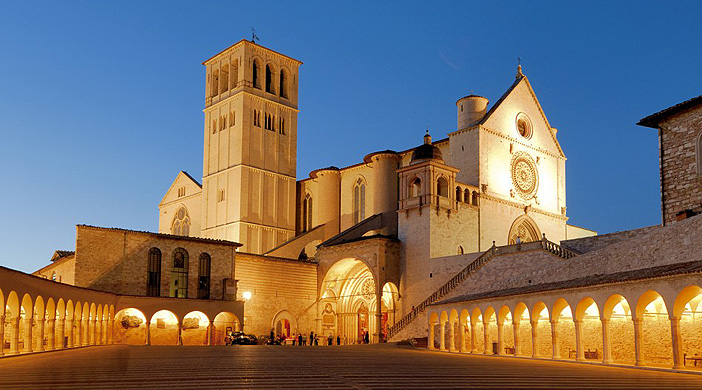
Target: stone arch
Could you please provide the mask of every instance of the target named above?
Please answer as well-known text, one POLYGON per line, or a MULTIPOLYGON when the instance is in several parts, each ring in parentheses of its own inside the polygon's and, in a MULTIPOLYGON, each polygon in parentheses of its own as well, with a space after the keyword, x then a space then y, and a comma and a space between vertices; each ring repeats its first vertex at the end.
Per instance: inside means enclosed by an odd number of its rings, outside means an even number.
POLYGON ((265 90, 266 92, 275 94, 276 92, 275 90, 276 86, 275 77, 277 73, 277 67, 274 62, 268 61, 265 68, 265 90))
POLYGON ((554 354, 554 358, 564 358, 568 359, 576 357, 576 346, 575 325, 573 321, 574 317, 570 304, 563 298, 559 298, 553 305, 552 315, 552 337, 554 333, 556 336, 553 340, 554 354))
POLYGON ((619 294, 612 294, 605 302, 603 306, 603 317, 602 326, 607 328, 606 330, 609 334, 609 345, 603 346, 607 352, 602 360, 606 363, 616 362, 618 363, 635 364, 635 351, 634 328, 631 309, 629 302, 625 297, 619 294), (611 341, 616 339, 616 343, 611 341))
POLYGON ((553 357, 553 350, 552 327, 551 327, 549 311, 547 305, 542 301, 538 301, 533 305, 531 313, 531 319, 532 329, 535 328, 536 334, 532 347, 532 357, 553 357))
POLYGON ((527 242, 539 241, 541 238, 541 232, 536 223, 532 218, 527 215, 522 215, 515 219, 510 228, 508 239, 508 245, 515 245, 518 237, 522 243, 527 242))
POLYGON ((183 236, 190 236, 190 231, 191 221, 187 207, 183 204, 180 204, 176 212, 173 217, 171 225, 171 234, 183 236))
POLYGON ((695 146, 696 148, 695 154, 696 156, 697 177, 702 177, 702 131, 700 131, 696 138, 695 146))
POLYGON ((428 325, 429 329, 428 344, 428 349, 437 349, 439 344, 436 342, 437 337, 440 337, 440 333, 436 330, 440 327, 439 316, 436 311, 431 311, 428 315, 428 325))
POLYGON ((6 306, 4 293, 0 287, 0 316, 5 316, 5 311, 6 306))
POLYGON ((182 328, 181 335, 182 345, 208 345, 209 343, 208 336, 209 338, 210 321, 207 315, 200 311, 191 311, 183 316, 181 327, 182 328))
POLYGON ((666 303, 661 294, 654 290, 648 290, 641 295, 637 301, 634 320, 635 329, 638 321, 641 330, 638 336, 639 341, 637 359, 636 364, 640 366, 649 364, 669 366, 673 364, 672 353, 672 340, 669 316, 669 311, 666 303))
POLYGON ((447 346, 450 351, 456 351, 459 344, 460 346, 460 324, 458 320, 459 317, 458 312, 455 308, 450 310, 449 314, 449 318, 448 327, 449 332, 448 336, 449 342, 447 346))
POLYGON ((137 345, 142 345, 147 343, 147 329, 148 323, 144 314, 141 310, 132 307, 119 310, 114 317, 114 330, 113 339, 114 343, 137 345))
POLYGON ((290 71, 282 64, 280 68, 279 81, 279 96, 285 98, 289 98, 289 84, 290 82, 289 77, 290 71))
POLYGON ((298 325, 297 318, 291 313, 287 309, 282 309, 276 313, 272 319, 271 327, 276 335, 280 335, 286 337, 294 337, 294 335, 298 333, 298 325))
POLYGON ((469 351, 469 346, 472 341, 471 332, 471 325, 470 312, 464 308, 461 312, 459 316, 459 326, 460 338, 459 351, 463 353, 469 351))
POLYGON ((385 340, 388 331, 391 326, 394 325, 397 319, 398 312, 399 290, 396 284, 388 280, 383 286, 382 291, 381 326, 382 340, 385 340))
POLYGON ((515 355, 532 356, 532 334, 530 322, 530 315, 529 310, 526 304, 522 302, 518 302, 513 313, 513 321, 516 327, 515 331, 516 335, 515 344, 515 355))
POLYGON ((475 307, 472 312, 470 317, 471 323, 471 339, 472 343, 471 348, 471 353, 484 353, 485 347, 485 333, 484 324, 483 320, 482 313, 479 307, 475 307))
POLYGON ((439 175, 436 180, 436 193, 438 196, 445 197, 449 197, 449 186, 447 178, 443 175, 439 175))
POLYGON ((497 352, 495 350, 497 346, 498 340, 498 331, 497 314, 492 306, 488 306, 485 310, 483 316, 484 329, 485 347, 484 354, 493 354, 497 352))
POLYGON ((180 321, 176 314, 169 310, 162 309, 154 313, 149 321, 151 345, 181 345, 180 334, 179 329, 180 321))
POLYGON ((576 321, 576 330, 580 335, 582 349, 577 351, 577 360, 590 359, 603 359, 603 349, 602 326, 599 313, 599 308, 594 299, 588 296, 581 299, 576 306, 574 321, 576 321), (587 355, 583 352, 589 352, 587 355))
POLYGON ((224 311, 219 313, 213 318, 211 330, 212 334, 212 345, 224 345, 228 333, 240 331, 241 327, 239 318, 231 312, 224 311))
POLYGON ((449 332, 447 331, 448 323, 448 315, 446 311, 441 311, 439 318, 439 350, 447 350, 447 335, 449 332))
POLYGON ((413 176, 408 182, 409 198, 419 197, 423 194, 422 187, 422 179, 418 176, 413 176))
POLYGON ((676 298, 674 304, 672 320, 678 322, 672 326, 678 328, 679 341, 674 352, 678 357, 678 362, 677 366, 685 366, 685 357, 699 355, 702 351, 702 332, 700 332, 702 319, 699 319, 702 315, 700 308, 702 300, 702 289, 697 285, 691 285, 682 289, 676 298))
POLYGON ((511 310, 507 305, 504 305, 499 309, 497 322, 498 326, 498 336, 501 335, 498 339, 498 354, 514 354, 509 352, 507 352, 515 348, 514 342, 513 321, 513 316, 511 310))

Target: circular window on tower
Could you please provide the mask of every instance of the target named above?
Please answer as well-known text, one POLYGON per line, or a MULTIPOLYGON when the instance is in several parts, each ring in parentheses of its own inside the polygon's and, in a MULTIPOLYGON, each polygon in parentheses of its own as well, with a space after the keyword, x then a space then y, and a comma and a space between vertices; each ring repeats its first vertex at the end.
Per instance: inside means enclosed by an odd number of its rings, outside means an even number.
POLYGON ((518 132, 522 137, 526 139, 530 139, 533 133, 532 126, 531 122, 526 114, 522 113, 518 113, 516 120, 516 127, 518 132))

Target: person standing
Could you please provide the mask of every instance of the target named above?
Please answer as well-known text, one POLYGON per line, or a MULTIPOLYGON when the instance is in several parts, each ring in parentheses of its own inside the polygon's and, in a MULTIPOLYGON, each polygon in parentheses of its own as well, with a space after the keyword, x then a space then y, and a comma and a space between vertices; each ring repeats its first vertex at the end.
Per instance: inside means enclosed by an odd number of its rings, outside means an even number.
POLYGON ((313 346, 314 338, 314 333, 312 330, 310 333, 310 346, 313 346))
POLYGON ((302 334, 298 334, 298 346, 302 346, 303 344, 303 338, 302 334))

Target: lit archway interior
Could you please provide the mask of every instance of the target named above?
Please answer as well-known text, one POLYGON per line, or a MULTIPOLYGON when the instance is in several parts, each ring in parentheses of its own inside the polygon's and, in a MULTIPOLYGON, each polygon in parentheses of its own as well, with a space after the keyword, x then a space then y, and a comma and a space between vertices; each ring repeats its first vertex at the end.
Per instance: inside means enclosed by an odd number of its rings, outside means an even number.
POLYGON ((388 329, 394 322, 397 297, 397 289, 392 283, 386 283, 382 290, 382 297, 380 301, 381 313, 380 329, 378 329, 376 315, 379 302, 376 295, 376 282, 370 269, 360 259, 348 258, 337 262, 329 269, 323 281, 320 292, 321 296, 319 309, 322 320, 322 336, 327 337, 330 333, 333 337, 340 336, 343 344, 363 343, 367 332, 369 343, 377 340, 379 332, 381 339, 388 329))
POLYGON ((121 309, 115 316, 114 331, 113 339, 115 343, 138 345, 143 345, 146 341, 146 319, 144 315, 140 310, 133 308, 121 309))
POLYGON ((185 316, 182 322, 182 328, 181 337, 183 345, 207 345, 209 320, 205 314, 199 311, 194 311, 185 315, 185 316))
POLYGON ((242 330, 241 329, 239 319, 232 312, 221 312, 213 319, 212 335, 212 345, 224 345, 226 336, 230 333, 242 330))

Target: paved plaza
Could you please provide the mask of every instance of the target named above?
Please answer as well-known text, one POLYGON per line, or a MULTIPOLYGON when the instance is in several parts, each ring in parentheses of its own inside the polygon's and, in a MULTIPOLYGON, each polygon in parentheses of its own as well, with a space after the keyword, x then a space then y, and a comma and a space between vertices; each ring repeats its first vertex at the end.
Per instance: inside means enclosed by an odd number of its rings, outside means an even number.
POLYGON ((682 374, 592 365, 498 357, 450 354, 386 345, 326 347, 258 346, 218 346, 213 347, 177 346, 136 346, 116 345, 20 356, 0 359, 0 389, 27 388, 82 388, 86 389, 169 388, 396 388, 538 388, 578 389, 599 388, 633 389, 702 388, 702 375, 682 374))

